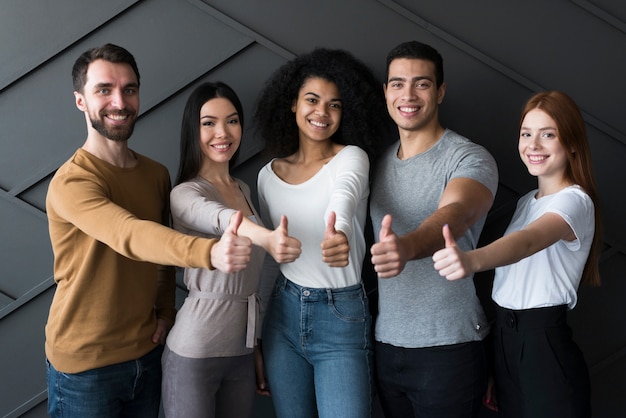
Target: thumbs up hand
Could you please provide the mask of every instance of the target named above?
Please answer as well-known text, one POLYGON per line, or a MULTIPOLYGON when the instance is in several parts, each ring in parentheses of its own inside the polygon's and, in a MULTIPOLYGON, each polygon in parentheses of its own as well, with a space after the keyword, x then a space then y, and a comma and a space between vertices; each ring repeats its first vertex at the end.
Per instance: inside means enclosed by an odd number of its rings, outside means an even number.
POLYGON ((321 244, 322 256, 322 260, 331 267, 346 267, 349 263, 349 254, 350 248, 348 240, 344 233, 335 229, 336 216, 335 212, 330 212, 327 222, 323 240, 321 244))
POLYGON ((433 256, 434 268, 438 271, 440 275, 444 277, 448 280, 457 280, 470 275, 475 271, 471 269, 470 258, 467 253, 459 249, 447 223, 442 229, 445 244, 444 248, 436 252, 433 256))
POLYGON ((392 229, 392 216, 388 214, 382 218, 378 242, 373 245, 370 250, 372 256, 371 260, 375 270, 380 278, 390 278, 396 276, 402 272, 408 259, 398 236, 392 229))
POLYGON ((288 235, 288 221, 286 216, 282 214, 280 224, 275 230, 270 232, 266 249, 278 263, 289 263, 298 258, 301 253, 301 242, 297 239, 288 235))
POLYGON ((228 226, 219 241, 212 246, 211 251, 211 263, 213 267, 227 273, 236 272, 240 271, 246 268, 250 259, 252 242, 249 238, 237 235, 238 228, 241 224, 243 217, 242 213, 239 211, 232 217, 228 226))

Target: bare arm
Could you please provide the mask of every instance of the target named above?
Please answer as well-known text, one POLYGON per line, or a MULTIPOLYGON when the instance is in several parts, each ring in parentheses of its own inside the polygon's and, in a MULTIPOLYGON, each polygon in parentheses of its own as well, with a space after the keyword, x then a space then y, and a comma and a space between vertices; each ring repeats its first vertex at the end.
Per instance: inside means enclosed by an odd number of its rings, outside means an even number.
POLYGON ((287 263, 292 262, 300 256, 301 252, 301 244, 299 240, 288 235, 288 226, 287 217, 283 215, 280 224, 275 230, 271 230, 259 225, 244 217, 241 224, 238 229, 239 235, 249 237, 253 244, 260 246, 272 256, 277 263, 287 263))
POLYGON ((475 180, 467 178, 457 178, 449 182, 440 199, 437 210, 422 222, 414 231, 402 236, 397 235, 392 231, 391 218, 388 214, 383 220, 378 242, 371 247, 372 262, 379 277, 388 278, 398 275, 404 268, 408 261, 429 257, 437 250, 444 246, 444 241, 440 231, 444 224, 448 224, 456 236, 463 235, 469 227, 486 214, 493 202, 493 196, 487 187, 475 180))
POLYGON ((486 246, 468 252, 464 252, 458 248, 449 229, 445 225, 442 232, 447 246, 434 254, 435 269, 439 271, 440 275, 445 277, 449 280, 454 280, 466 277, 475 272, 488 270, 497 267, 514 263, 548 247, 562 239, 570 241, 576 238, 571 228, 563 218, 555 213, 546 213, 522 229, 511 233, 497 240, 486 246))

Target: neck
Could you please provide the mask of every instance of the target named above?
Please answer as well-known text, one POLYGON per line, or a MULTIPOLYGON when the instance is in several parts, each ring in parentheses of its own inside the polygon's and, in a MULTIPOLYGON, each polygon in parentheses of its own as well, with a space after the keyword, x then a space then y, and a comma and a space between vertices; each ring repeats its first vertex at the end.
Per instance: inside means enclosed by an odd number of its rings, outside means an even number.
POLYGON ((295 160, 304 163, 314 162, 322 160, 323 161, 333 157, 341 146, 329 140, 322 142, 314 142, 300 141, 299 148, 293 156, 295 160))
POLYGON ((209 164, 203 164, 198 174, 200 176, 209 182, 215 185, 222 184, 229 185, 234 181, 230 175, 228 163, 219 164, 219 163, 212 162, 209 164))
POLYGON ((134 167, 137 162, 136 156, 134 154, 128 147, 127 141, 123 141, 119 142, 110 140, 99 135, 92 134, 86 140, 82 148, 98 158, 107 162, 112 165, 122 168, 127 168, 134 167))
POLYGON ((538 177, 538 191, 535 198, 540 198, 546 196, 556 193, 567 187, 568 187, 574 184, 562 177, 558 178, 552 178, 538 177))
POLYGON ((400 147, 398 151, 398 158, 404 160, 425 152, 435 145, 442 136, 445 130, 442 126, 437 123, 436 126, 412 131, 408 130, 399 129, 400 139, 400 147))

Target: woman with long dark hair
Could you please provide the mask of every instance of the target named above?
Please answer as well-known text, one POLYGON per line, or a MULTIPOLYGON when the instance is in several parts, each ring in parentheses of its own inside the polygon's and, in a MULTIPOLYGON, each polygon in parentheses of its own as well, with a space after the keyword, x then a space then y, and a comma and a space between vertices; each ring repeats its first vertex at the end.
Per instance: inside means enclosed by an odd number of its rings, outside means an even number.
MULTIPOLYGON (((242 181, 231 176, 229 166, 239 150, 243 128, 243 109, 235 92, 226 83, 202 83, 192 92, 185 106, 181 130, 180 163, 176 184, 169 197, 174 228, 190 235, 205 237, 221 237, 234 216, 244 216, 236 234, 249 237, 253 244, 251 258, 247 268, 236 273, 198 268, 186 268, 184 274, 184 281, 189 293, 177 315, 175 324, 168 336, 163 357, 163 406, 166 417, 252 417, 255 390, 255 370, 253 350, 257 347, 257 333, 273 282, 265 283, 259 279, 266 250, 278 263, 292 262, 300 253, 300 242, 287 234, 286 218, 282 217, 275 230, 265 229, 251 200, 249 187, 242 181)), ((264 377, 259 373, 256 384, 258 390, 265 390, 264 377)))

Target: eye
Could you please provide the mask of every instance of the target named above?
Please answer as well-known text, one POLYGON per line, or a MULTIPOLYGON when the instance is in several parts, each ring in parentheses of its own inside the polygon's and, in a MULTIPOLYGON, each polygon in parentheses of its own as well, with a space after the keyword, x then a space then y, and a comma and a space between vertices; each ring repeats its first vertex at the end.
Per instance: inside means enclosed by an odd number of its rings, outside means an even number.
POLYGON ((305 99, 308 103, 315 104, 317 103, 317 99, 312 97, 308 97, 310 98, 305 98, 305 99))
POLYGON ((109 89, 105 88, 101 88, 97 90, 96 89, 96 94, 103 95, 105 95, 109 93, 109 89))
POLYGON ((402 88, 402 83, 398 82, 392 82, 390 85, 391 87, 395 89, 399 89, 402 88))
POLYGON ((528 138, 530 137, 530 133, 526 132, 521 132, 520 135, 520 137, 524 138, 528 138))
POLYGON ((557 136, 552 132, 544 132, 542 135, 542 137, 546 138, 551 139, 557 136))
POLYGON ((430 88, 432 84, 428 81, 425 81, 423 80, 416 83, 416 88, 420 89, 421 90, 425 90, 430 88))
POLYGON ((215 125, 216 124, 212 121, 203 121, 201 125, 204 126, 210 127, 215 125))
POLYGON ((137 94, 137 89, 135 88, 128 88, 124 89, 124 94, 129 95, 133 95, 137 94))
POLYGON ((227 121, 228 124, 232 124, 234 125, 239 124, 239 119, 235 118, 231 119, 227 121))
POLYGON ((342 107, 341 103, 331 103, 329 106, 330 108, 335 109, 341 110, 342 108, 342 107))

